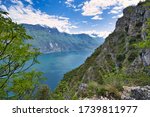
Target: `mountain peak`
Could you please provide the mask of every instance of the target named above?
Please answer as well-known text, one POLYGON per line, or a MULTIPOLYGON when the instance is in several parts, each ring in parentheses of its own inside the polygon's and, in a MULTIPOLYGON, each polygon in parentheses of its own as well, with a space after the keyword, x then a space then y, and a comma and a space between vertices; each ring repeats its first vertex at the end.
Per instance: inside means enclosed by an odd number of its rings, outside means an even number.
POLYGON ((32 45, 37 48, 39 48, 42 53, 60 52, 67 51, 78 51, 87 50, 91 50, 91 51, 97 47, 104 42, 102 38, 93 38, 86 34, 70 34, 62 32, 59 32, 57 28, 52 28, 45 26, 37 25, 23 24, 23 25, 26 29, 28 34, 32 36, 33 38, 33 40, 29 40, 32 45))

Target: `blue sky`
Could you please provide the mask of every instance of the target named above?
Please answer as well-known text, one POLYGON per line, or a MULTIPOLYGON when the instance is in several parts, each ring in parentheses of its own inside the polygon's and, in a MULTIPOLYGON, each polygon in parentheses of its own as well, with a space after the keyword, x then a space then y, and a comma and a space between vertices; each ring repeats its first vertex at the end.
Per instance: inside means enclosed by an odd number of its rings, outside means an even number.
POLYGON ((131 5, 135 5, 140 1, 145 1, 143 0, 0 0, 0 8, 8 12, 10 17, 16 22, 18 23, 37 24, 46 25, 50 27, 54 27, 58 28, 58 30, 62 32, 73 33, 77 33, 96 34, 102 37, 106 37, 108 34, 114 30, 117 19, 123 15, 122 10, 126 7, 131 5))

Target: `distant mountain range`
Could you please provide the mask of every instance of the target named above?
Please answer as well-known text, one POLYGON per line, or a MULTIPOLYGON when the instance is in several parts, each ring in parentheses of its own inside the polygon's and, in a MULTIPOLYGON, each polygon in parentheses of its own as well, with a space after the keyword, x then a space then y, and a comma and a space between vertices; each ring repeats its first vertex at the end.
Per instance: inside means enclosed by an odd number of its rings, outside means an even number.
POLYGON ((33 37, 33 40, 30 40, 29 43, 30 43, 34 46, 33 47, 39 48, 42 53, 60 52, 67 51, 76 51, 89 50, 93 50, 98 47, 98 46, 104 42, 104 39, 97 36, 98 37, 92 37, 86 34, 70 34, 62 32, 60 32, 55 28, 46 27, 46 26, 37 25, 23 24, 28 34, 33 37))

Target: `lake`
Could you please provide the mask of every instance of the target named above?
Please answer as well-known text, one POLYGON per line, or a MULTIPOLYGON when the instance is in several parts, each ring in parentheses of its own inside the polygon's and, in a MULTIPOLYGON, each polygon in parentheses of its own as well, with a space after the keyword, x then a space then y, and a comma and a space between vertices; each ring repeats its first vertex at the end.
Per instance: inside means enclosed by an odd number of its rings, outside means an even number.
POLYGON ((83 51, 81 52, 59 52, 55 53, 43 54, 38 57, 38 62, 39 60, 40 64, 37 64, 32 67, 32 69, 36 69, 37 71, 41 71, 43 72, 45 77, 47 78, 46 82, 43 83, 49 84, 48 85, 52 91, 54 90, 62 78, 63 78, 64 74, 79 66, 83 63, 84 63, 84 62, 88 56, 89 56, 94 52, 92 51, 83 51))

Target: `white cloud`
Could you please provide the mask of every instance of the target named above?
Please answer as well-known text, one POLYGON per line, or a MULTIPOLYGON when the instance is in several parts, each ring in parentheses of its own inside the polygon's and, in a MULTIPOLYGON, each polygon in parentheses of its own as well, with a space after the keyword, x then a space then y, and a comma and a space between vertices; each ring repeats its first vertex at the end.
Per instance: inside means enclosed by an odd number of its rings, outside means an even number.
POLYGON ((87 16, 93 16, 98 15, 102 13, 103 9, 106 9, 106 7, 111 6, 115 4, 116 4, 116 0, 92 0, 84 2, 84 4, 82 8, 83 12, 82 15, 87 16))
POLYGON ((24 0, 30 4, 33 4, 32 0, 24 0))
POLYGON ((23 3, 19 0, 10 0, 11 2, 20 6, 23 6, 23 3))
POLYGON ((98 33, 99 36, 105 38, 112 32, 106 31, 102 31, 98 33))
POLYGON ((111 18, 116 19, 117 19, 123 16, 123 13, 116 15, 111 18))
POLYGON ((74 2, 74 0, 67 0, 67 2, 71 2, 70 3, 74 2))
POLYGON ((51 27, 56 27, 59 31, 64 32, 69 32, 69 30, 73 28, 77 28, 77 27, 73 25, 69 22, 69 18, 65 17, 57 16, 53 15, 49 15, 43 12, 42 12, 39 10, 34 9, 31 5, 26 6, 25 7, 21 1, 17 1, 15 5, 13 5, 8 8, 5 7, 7 6, 1 5, 0 6, 0 7, 7 10, 9 14, 9 15, 12 19, 14 21, 18 23, 23 23, 36 25, 35 24, 45 25, 51 27))
POLYGON ((66 3, 67 7, 73 8, 73 9, 75 12, 83 10, 80 8, 82 8, 83 4, 84 3, 81 3, 77 5, 74 4, 75 0, 65 0, 65 5, 66 3))
POLYGON ((125 7, 133 5, 137 5, 140 1, 146 1, 144 0, 91 0, 84 2, 84 4, 82 8, 83 12, 82 13, 83 16, 95 16, 101 14, 102 14, 103 10, 108 9, 106 8, 110 8, 110 6, 113 7, 111 11, 110 12, 110 13, 115 14, 116 14, 122 11, 125 7))
POLYGON ((99 16, 97 15, 93 17, 90 19, 96 20, 100 20, 104 19, 99 16))
POLYGON ((74 11, 77 11, 75 12, 82 10, 78 8, 75 8, 74 11))
POLYGON ((85 21, 82 21, 83 24, 87 24, 89 22, 85 21))
POLYGON ((108 31, 101 31, 92 30, 88 31, 80 31, 76 33, 73 34, 83 34, 81 33, 87 34, 91 36, 96 35, 99 37, 107 38, 106 37, 112 32, 108 31))
POLYGON ((64 3, 68 6, 66 7, 71 7, 75 9, 76 7, 77 6, 73 5, 74 0, 68 0, 64 3))
POLYGON ((0 9, 4 10, 4 11, 8 12, 7 8, 5 7, 7 6, 1 5, 0 4, 0 9))
POLYGON ((122 12, 122 11, 124 7, 122 6, 117 6, 113 7, 109 13, 110 14, 117 14, 121 12, 122 12))
POLYGON ((78 7, 82 7, 83 5, 83 3, 82 3, 78 5, 78 7))

